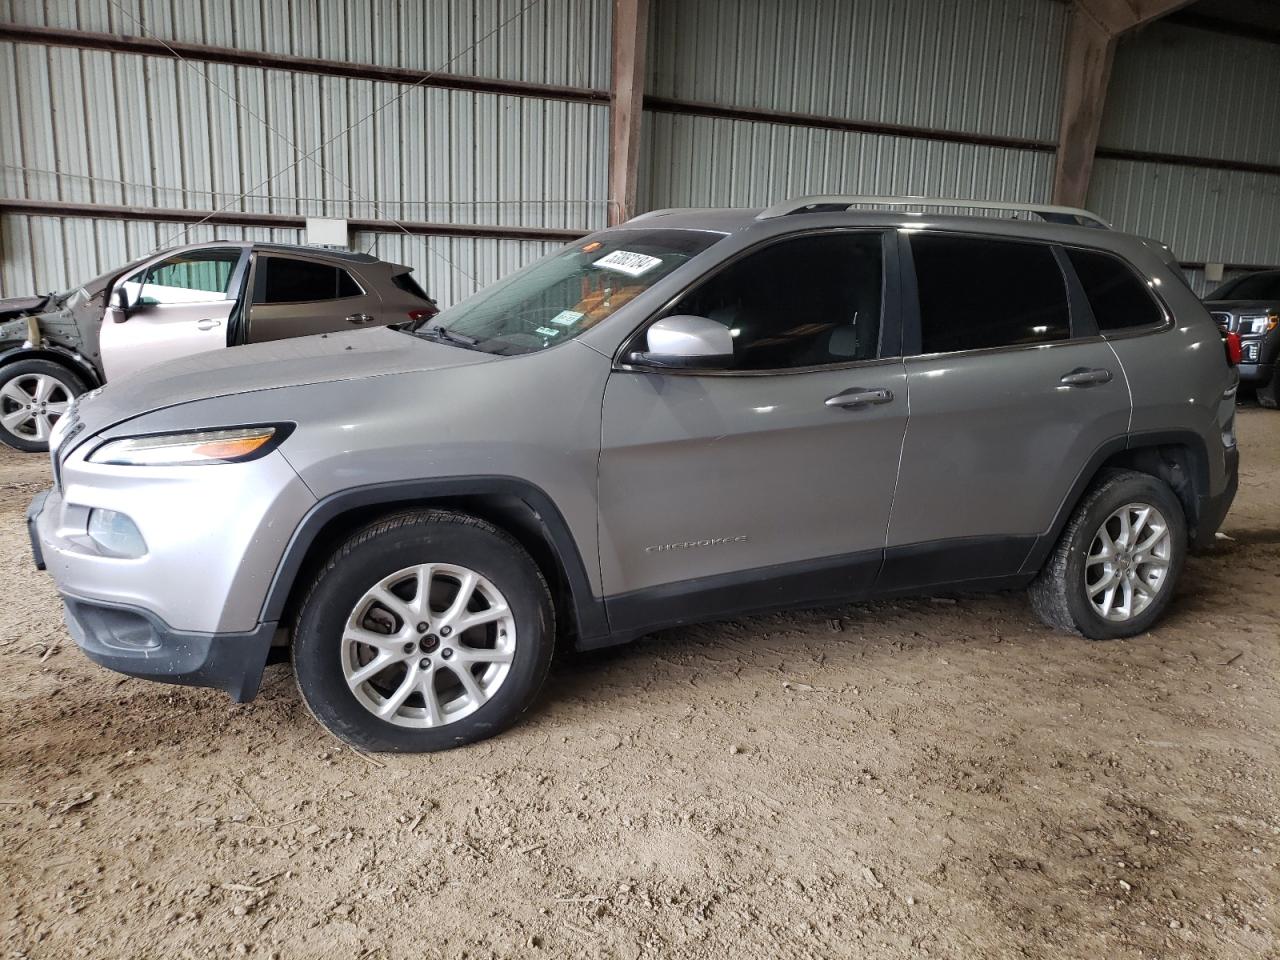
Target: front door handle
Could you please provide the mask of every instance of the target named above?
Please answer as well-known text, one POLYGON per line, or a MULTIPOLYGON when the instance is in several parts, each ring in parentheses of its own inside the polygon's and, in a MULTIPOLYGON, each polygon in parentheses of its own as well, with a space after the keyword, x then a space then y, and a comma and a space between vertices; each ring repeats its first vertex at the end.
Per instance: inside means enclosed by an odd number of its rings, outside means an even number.
POLYGON ((1110 382, 1113 378, 1111 371, 1104 368, 1089 368, 1079 367, 1061 376, 1060 383, 1069 386, 1085 386, 1110 382))
POLYGON ((360 313, 347 316, 346 320, 353 324, 366 324, 371 322, 375 319, 373 316, 366 313, 360 313))
POLYGON ((857 387, 853 387, 825 399, 825 405, 830 407, 851 408, 859 408, 875 404, 882 404, 891 402, 894 396, 891 390, 886 388, 875 388, 869 389, 857 387))
POLYGON ((205 331, 213 329, 221 325, 221 320, 213 319, 202 319, 196 322, 199 330, 205 331))

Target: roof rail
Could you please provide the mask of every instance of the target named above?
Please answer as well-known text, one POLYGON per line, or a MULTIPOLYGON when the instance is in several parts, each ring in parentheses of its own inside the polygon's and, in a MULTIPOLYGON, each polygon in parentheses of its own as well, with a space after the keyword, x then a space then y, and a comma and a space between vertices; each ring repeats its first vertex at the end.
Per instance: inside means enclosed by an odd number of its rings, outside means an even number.
POLYGON ((867 206, 963 208, 974 211, 993 211, 1029 213, 1047 222, 1076 225, 1104 229, 1112 229, 1110 224, 1097 215, 1084 209, 1031 202, 1025 203, 1000 201, 912 196, 898 197, 847 195, 816 195, 796 198, 770 206, 759 213, 755 219, 764 220, 795 214, 815 212, 832 212, 867 206))

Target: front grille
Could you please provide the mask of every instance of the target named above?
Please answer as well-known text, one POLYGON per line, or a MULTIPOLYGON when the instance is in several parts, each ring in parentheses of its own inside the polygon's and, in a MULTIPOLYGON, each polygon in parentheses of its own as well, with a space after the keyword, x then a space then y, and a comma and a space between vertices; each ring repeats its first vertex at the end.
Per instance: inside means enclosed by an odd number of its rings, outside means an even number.
POLYGON ((1210 316, 1219 327, 1225 332, 1229 332, 1232 328, 1233 315, 1228 312, 1210 312, 1210 316))

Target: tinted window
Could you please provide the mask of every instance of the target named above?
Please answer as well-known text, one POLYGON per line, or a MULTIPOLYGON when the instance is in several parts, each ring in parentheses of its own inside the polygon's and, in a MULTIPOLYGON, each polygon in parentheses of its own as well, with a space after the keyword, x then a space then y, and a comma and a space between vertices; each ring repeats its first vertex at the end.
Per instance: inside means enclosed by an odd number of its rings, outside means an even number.
POLYGON ((1226 300, 1230 299, 1247 300, 1265 300, 1280 299, 1280 273, 1269 272, 1248 275, 1234 279, 1221 286, 1205 299, 1210 300, 1226 300))
POLYGON ((263 257, 259 261, 255 282, 255 303, 277 303, 308 302, 362 296, 363 291, 347 271, 331 265, 282 257, 263 257))
POLYGON ((178 254, 168 258, 125 280, 123 284, 133 298, 139 296, 162 304, 203 302, 227 299, 232 275, 241 255, 239 248, 201 251, 178 254))
POLYGON ((431 299, 415 280, 411 276, 409 272, 405 272, 393 275, 392 282, 399 289, 415 297, 432 303, 431 299))
POLYGON ((872 358, 877 355, 881 306, 882 240, 879 233, 837 233, 796 238, 772 244, 733 263, 682 297, 666 315, 688 314, 710 318, 730 328, 734 344, 734 369, 761 370, 839 363, 872 358))
POLYGON ((1078 250, 1067 250, 1068 256, 1084 289, 1100 330, 1105 331, 1163 323, 1164 315, 1147 290, 1145 283, 1136 276, 1131 268, 1118 258, 1103 254, 1078 250))
POLYGON ((922 353, 932 353, 1047 342, 1069 338, 1069 312, 1064 278, 1049 246, 1042 244, 948 236, 923 233, 911 236, 921 315, 922 353))

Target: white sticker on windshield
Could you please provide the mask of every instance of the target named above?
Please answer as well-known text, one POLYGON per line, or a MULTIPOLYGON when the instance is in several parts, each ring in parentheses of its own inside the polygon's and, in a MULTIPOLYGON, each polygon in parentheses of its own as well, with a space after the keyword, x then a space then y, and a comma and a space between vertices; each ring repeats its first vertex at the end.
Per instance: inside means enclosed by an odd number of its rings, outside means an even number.
POLYGON ((638 277, 662 263, 661 259, 647 255, 623 250, 617 250, 592 263, 594 266, 623 273, 632 277, 638 277))
POLYGON ((571 326, 581 319, 584 315, 583 313, 570 310, 565 310, 550 319, 549 323, 561 326, 571 326))
POLYGON ((559 336, 562 331, 556 329, 544 327, 537 327, 535 332, 546 337, 552 337, 559 336))

